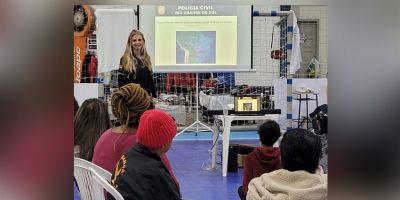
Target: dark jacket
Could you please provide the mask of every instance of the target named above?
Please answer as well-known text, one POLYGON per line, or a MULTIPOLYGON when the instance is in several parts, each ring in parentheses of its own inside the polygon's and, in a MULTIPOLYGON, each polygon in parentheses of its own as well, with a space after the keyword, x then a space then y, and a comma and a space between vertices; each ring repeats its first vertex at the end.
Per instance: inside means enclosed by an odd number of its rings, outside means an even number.
POLYGON ((125 200, 174 200, 181 199, 181 195, 178 187, 168 170, 161 160, 158 154, 150 152, 146 147, 139 143, 136 143, 118 162, 115 171, 112 176, 111 183, 121 194, 125 200))
POLYGON ((138 59, 138 63, 136 65, 136 74, 133 74, 126 71, 121 68, 117 71, 123 74, 122 78, 117 81, 120 81, 119 85, 120 87, 130 83, 133 83, 140 84, 143 89, 147 91, 147 93, 153 97, 157 97, 155 84, 154 83, 152 70, 151 72, 148 67, 145 66, 143 62, 138 59))
POLYGON ((280 149, 277 147, 258 147, 245 158, 243 176, 243 191, 246 196, 249 182, 254 178, 258 177, 265 173, 270 172, 282 168, 281 164, 280 155, 280 149))

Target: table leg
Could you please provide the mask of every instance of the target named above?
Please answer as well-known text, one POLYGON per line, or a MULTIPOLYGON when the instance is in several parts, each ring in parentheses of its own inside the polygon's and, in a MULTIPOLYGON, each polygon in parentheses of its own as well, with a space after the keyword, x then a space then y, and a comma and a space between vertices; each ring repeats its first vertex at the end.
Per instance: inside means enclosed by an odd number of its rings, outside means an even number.
POLYGON ((211 168, 214 169, 216 168, 216 159, 218 146, 218 142, 217 140, 219 132, 217 127, 215 124, 213 127, 213 140, 212 157, 211 168))
POLYGON ((230 119, 225 119, 226 121, 225 125, 224 123, 223 140, 223 152, 222 161, 223 159, 222 166, 222 176, 226 177, 227 175, 227 169, 229 150, 229 146, 230 132, 231 124, 232 120, 230 119))

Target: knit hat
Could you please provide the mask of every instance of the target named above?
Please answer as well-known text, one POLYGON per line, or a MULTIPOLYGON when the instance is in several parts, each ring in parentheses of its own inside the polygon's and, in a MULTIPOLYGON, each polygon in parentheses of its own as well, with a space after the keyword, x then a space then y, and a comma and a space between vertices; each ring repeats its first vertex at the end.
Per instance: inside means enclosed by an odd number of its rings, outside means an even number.
POLYGON ((158 148, 172 141, 177 131, 177 127, 174 120, 170 115, 163 111, 155 109, 151 109, 153 110, 148 110, 143 113, 141 117, 139 122, 139 126, 136 133, 137 134, 138 142, 149 148, 158 148))

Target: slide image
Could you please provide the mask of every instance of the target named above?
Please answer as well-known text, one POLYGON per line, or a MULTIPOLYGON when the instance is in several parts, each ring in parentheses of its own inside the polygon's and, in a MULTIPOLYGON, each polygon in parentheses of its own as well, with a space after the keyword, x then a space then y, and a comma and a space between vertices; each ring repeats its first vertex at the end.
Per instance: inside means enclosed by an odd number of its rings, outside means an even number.
POLYGON ((246 111, 252 111, 252 103, 243 103, 243 110, 246 111))
POLYGON ((216 64, 216 31, 176 31, 176 64, 216 64))

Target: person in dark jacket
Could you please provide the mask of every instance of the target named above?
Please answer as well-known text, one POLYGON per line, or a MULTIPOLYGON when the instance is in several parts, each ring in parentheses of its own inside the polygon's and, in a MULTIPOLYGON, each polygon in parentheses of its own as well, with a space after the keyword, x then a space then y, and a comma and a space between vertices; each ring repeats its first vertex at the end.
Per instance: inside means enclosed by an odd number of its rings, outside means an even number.
POLYGON ((280 155, 280 151, 279 147, 273 147, 274 143, 278 140, 281 135, 279 124, 274 121, 270 120, 261 125, 258 131, 260 139, 261 145, 260 147, 255 148, 253 152, 246 156, 244 164, 243 177, 243 185, 238 188, 239 197, 243 200, 246 199, 247 192, 249 183, 253 178, 258 177, 265 173, 266 173, 282 168, 281 164, 280 155))
POLYGON ((123 86, 129 83, 135 83, 140 84, 141 87, 148 92, 149 95, 155 98, 157 95, 156 89, 153 78, 152 66, 151 59, 147 52, 145 45, 145 40, 144 36, 140 31, 136 30, 132 30, 128 38, 125 51, 123 55, 120 60, 120 67, 118 71, 121 75, 122 78, 119 80, 119 87, 123 86))
POLYGON ((313 132, 319 136, 321 140, 322 144, 322 156, 320 161, 320 165, 323 169, 326 174, 328 171, 328 105, 324 104, 319 106, 311 113, 309 115, 312 120, 313 128, 313 132))
POLYGON ((172 176, 167 168, 161 160, 160 156, 166 153, 169 149, 173 139, 177 131, 176 125, 172 117, 163 111, 154 109, 146 111, 142 114, 137 132, 137 143, 125 154, 121 157, 116 166, 110 182, 121 194, 125 200, 172 200, 181 199, 181 194, 179 190, 179 186, 177 180, 172 176))

